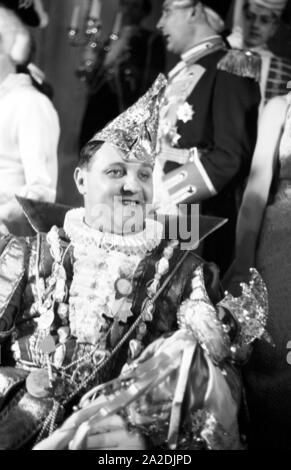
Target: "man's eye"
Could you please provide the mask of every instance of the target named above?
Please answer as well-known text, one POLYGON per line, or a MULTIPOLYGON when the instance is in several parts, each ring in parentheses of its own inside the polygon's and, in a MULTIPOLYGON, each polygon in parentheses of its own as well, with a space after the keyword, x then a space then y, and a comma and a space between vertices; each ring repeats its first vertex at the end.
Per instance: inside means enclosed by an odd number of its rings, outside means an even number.
POLYGON ((124 170, 120 168, 112 168, 107 171, 107 175, 108 175, 114 178, 118 178, 123 176, 124 174, 124 170))
POLYGON ((261 24, 266 25, 270 25, 273 21, 273 19, 268 17, 261 17, 261 24))
POLYGON ((150 179, 151 175, 149 172, 141 172, 139 173, 139 177, 142 181, 146 181, 150 179))

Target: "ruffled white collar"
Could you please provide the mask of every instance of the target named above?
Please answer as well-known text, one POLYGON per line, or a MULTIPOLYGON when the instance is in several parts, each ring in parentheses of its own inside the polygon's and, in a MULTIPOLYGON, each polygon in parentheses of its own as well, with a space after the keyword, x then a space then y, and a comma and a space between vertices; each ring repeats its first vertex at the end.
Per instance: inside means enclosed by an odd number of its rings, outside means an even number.
POLYGON ((81 245, 79 244, 89 245, 109 251, 114 250, 128 254, 145 254, 151 251, 159 245, 161 241, 163 232, 163 225, 159 222, 152 219, 146 219, 146 227, 142 232, 125 235, 114 234, 106 232, 102 232, 94 228, 89 227, 84 221, 85 212, 84 208, 77 208, 67 212, 64 223, 64 229, 66 233, 73 245, 81 245))

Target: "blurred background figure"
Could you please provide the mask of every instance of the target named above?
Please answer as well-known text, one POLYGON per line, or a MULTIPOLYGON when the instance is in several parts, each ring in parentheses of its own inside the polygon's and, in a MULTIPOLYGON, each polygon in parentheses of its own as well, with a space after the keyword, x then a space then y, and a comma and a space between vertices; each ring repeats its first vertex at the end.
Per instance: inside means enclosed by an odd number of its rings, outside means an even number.
POLYGON ((233 47, 242 46, 257 52, 261 57, 262 62, 260 84, 262 98, 260 110, 261 110, 268 100, 274 96, 281 95, 286 93, 286 84, 291 78, 291 60, 274 53, 270 49, 269 43, 278 31, 282 15, 287 4, 287 0, 235 0, 234 17, 234 33, 228 37, 228 40, 233 47), (237 40, 238 34, 241 34, 241 44, 237 40))
MULTIPOLYGON (((22 214, 22 210, 15 199, 15 195, 52 202, 56 199, 57 173, 57 149, 60 131, 58 116, 50 100, 34 86, 27 68, 31 54, 31 38, 27 28, 16 13, 0 2, 0 105, 1 109, 0 123, 0 230, 4 233, 7 229, 13 233, 23 235, 28 233, 28 226, 22 214), (27 73, 20 73, 18 68, 24 68, 27 73)), ((32 11, 37 16, 37 10, 32 11)))
POLYGON ((267 330, 274 342, 274 347, 260 341, 255 346, 251 359, 244 372, 250 418, 250 445, 254 448, 262 448, 291 450, 291 406, 289 400, 291 392, 290 344, 291 336, 291 318, 290 314, 291 296, 291 280, 290 276, 291 254, 291 105, 291 94, 272 98, 265 107, 261 116, 257 143, 254 154, 250 174, 238 218, 235 260, 224 279, 224 287, 235 295, 239 295, 240 290, 239 283, 249 279, 249 268, 255 266, 262 276, 267 286, 269 303, 269 313, 267 330))
POLYGON ((101 51, 97 51, 95 67, 91 75, 87 77, 88 83, 88 99, 81 128, 80 143, 80 148, 91 138, 96 131, 104 127, 104 125, 135 102, 150 86, 159 73, 165 70, 165 51, 162 37, 156 32, 143 27, 142 22, 151 13, 151 0, 119 0, 119 7, 111 36, 105 43, 101 51))

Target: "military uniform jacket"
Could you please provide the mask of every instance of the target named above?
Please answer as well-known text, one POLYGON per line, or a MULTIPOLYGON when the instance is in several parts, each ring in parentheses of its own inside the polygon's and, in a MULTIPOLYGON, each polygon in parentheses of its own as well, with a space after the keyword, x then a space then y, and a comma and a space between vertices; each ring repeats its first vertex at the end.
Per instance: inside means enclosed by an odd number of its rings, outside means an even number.
MULTIPOLYGON (((190 149, 196 146, 200 151, 200 158, 198 163, 189 168, 189 181, 195 188, 195 194, 190 202, 201 202, 202 213, 225 217, 229 218, 229 224, 217 234, 222 236, 217 244, 223 243, 223 239, 228 238, 227 242, 230 247, 234 240, 234 230, 237 208, 235 190, 247 177, 256 140, 258 108, 260 101, 260 92, 258 83, 252 78, 253 72, 244 62, 246 58, 245 52, 229 51, 221 43, 220 47, 215 47, 213 51, 195 60, 195 55, 186 62, 190 67, 193 61, 201 70, 200 76, 193 89, 185 101, 192 109, 193 115, 189 120, 178 119, 176 123, 177 133, 180 137, 173 149, 173 158, 165 164, 164 171, 168 173, 179 166, 175 161, 174 149, 190 149)), ((216 244, 216 248, 203 256, 216 262, 221 266, 227 261, 217 257, 216 253, 220 248, 216 244)), ((230 258, 229 252, 225 257, 230 258)))

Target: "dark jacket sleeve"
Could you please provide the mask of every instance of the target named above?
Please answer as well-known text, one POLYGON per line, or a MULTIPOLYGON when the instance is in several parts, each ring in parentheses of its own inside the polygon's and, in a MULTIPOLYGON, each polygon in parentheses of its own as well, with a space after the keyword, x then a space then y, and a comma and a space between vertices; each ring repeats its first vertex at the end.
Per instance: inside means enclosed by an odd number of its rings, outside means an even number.
POLYGON ((260 100, 260 95, 259 86, 252 78, 244 78, 225 71, 218 71, 214 90, 212 114, 213 118, 213 149, 202 156, 201 161, 213 185, 217 192, 224 188, 236 175, 242 171, 247 175, 250 165, 256 141, 257 129, 258 107, 260 100))
POLYGON ((22 295, 26 280, 26 274, 28 263, 28 254, 29 252, 27 243, 24 238, 9 237, 0 241, 0 248, 1 252, 0 261, 0 343, 6 340, 11 334, 13 330, 15 319, 20 307, 22 295))

